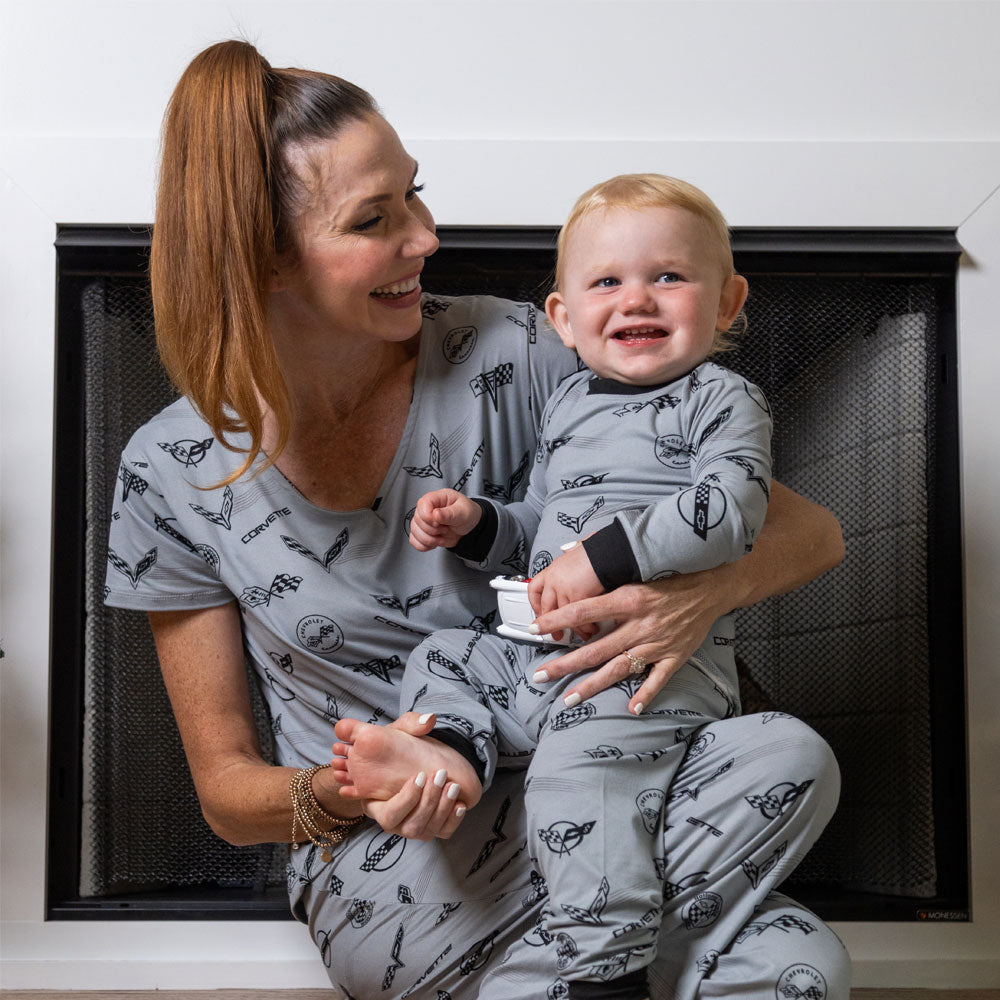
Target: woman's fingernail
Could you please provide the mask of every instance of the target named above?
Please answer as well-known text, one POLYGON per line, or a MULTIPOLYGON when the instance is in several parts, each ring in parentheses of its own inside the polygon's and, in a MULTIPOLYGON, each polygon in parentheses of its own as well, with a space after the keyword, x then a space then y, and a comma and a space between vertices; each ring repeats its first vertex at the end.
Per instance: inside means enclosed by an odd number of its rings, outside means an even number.
POLYGON ((574 707, 581 702, 582 698, 578 693, 575 692, 568 695, 564 698, 564 704, 570 708, 574 707))
POLYGON ((418 723, 422 725, 426 724, 431 718, 433 713, 427 713, 422 715, 418 719, 418 723))
POLYGON ((633 709, 633 713, 638 716, 642 713, 644 706, 642 702, 637 702, 633 709))
POLYGON ((570 550, 574 548, 581 543, 578 541, 571 541, 560 546, 561 550, 565 552, 570 550))
POLYGON ((445 794, 448 799, 453 800, 457 799, 460 793, 460 786, 456 783, 452 783, 447 789, 445 794))
POLYGON ((419 788, 423 788, 426 782, 426 773, 422 771, 417 774, 414 780, 415 785, 419 788))
POLYGON ((527 632, 532 635, 538 635, 542 633, 538 625, 534 623, 530 623, 527 628, 527 632))
POLYGON ((440 769, 435 773, 433 781, 434 785, 440 788, 445 785, 447 778, 447 771, 444 769, 440 769))
POLYGON ((460 819, 465 816, 466 810, 466 806, 460 805, 455 808, 455 814, 456 818, 460 819))
POLYGON ((538 670, 533 674, 532 681, 535 683, 544 683, 549 681, 549 674, 544 670, 538 670))

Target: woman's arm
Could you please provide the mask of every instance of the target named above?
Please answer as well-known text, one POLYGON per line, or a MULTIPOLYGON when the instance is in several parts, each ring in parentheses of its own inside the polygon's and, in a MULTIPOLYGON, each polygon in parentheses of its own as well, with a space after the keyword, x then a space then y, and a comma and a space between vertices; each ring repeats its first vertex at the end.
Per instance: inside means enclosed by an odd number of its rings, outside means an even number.
MULTIPOLYGON (((239 617, 235 602, 216 607, 190 611, 152 612, 148 613, 162 671, 204 817, 216 835, 235 845, 290 841, 292 828, 290 782, 297 769, 270 765, 263 760, 250 701, 239 617)), ((333 816, 348 818, 365 813, 390 832, 419 839, 450 835, 459 823, 453 818, 443 819, 433 797, 441 789, 420 790, 411 783, 389 802, 368 804, 340 798, 331 768, 315 773, 312 788, 321 807, 333 816)))
POLYGON ((828 510, 773 481, 765 523, 751 553, 734 563, 649 584, 629 585, 602 596, 564 606, 536 619, 540 632, 546 633, 604 619, 619 622, 611 632, 549 663, 544 668, 550 679, 605 664, 586 676, 569 692, 585 699, 626 677, 630 662, 624 650, 653 664, 645 681, 630 703, 631 708, 649 701, 702 642, 714 621, 725 613, 798 588, 840 563, 845 550, 838 521, 828 510))

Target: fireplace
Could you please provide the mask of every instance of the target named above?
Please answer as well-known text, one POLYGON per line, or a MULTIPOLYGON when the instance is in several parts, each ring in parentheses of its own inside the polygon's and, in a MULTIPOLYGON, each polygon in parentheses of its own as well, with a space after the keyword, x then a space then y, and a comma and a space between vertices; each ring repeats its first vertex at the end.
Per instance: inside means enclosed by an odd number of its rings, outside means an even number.
MULTIPOLYGON (((775 413, 775 476, 835 511, 843 524, 848 553, 843 565, 802 590, 740 613, 738 640, 747 710, 788 711, 808 721, 834 745, 845 778, 840 809, 824 836, 785 886, 830 920, 968 920, 962 617, 958 479, 955 284, 958 245, 951 230, 739 230, 733 239, 738 269, 750 278, 749 333, 742 348, 724 361, 764 387, 775 413)), ((213 835, 202 821, 164 693, 144 615, 102 607, 106 525, 118 479, 118 454, 132 431, 173 397, 156 361, 146 274, 147 231, 61 226, 59 239, 52 728, 48 913, 53 918, 109 917, 274 918, 285 913, 282 848, 231 848, 213 835)), ((441 249, 428 263, 424 287, 442 294, 473 291, 541 301, 551 280, 554 229, 443 228, 441 249)), ((266 739, 269 721, 258 703, 261 732, 266 739)))

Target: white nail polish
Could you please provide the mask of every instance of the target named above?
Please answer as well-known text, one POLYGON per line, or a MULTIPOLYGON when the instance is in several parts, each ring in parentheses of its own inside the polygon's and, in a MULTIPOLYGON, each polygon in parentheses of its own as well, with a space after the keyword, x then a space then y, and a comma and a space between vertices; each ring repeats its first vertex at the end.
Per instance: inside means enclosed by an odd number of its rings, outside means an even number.
POLYGON ((571 541, 560 546, 561 550, 565 552, 571 550, 580 544, 579 541, 571 541))
POLYGON ((542 633, 538 625, 534 623, 532 623, 527 626, 527 632, 532 635, 538 635, 542 633))
POLYGON ((426 782, 426 772, 420 771, 414 780, 415 785, 419 788, 423 788, 426 782))
POLYGON ((467 810, 465 806, 460 805, 455 808, 455 814, 456 818, 461 819, 465 814, 467 810))
POLYGON ((564 704, 570 708, 574 707, 581 702, 582 698, 578 693, 575 692, 568 695, 564 698, 564 704))
POLYGON ((644 707, 643 703, 637 702, 633 709, 633 713, 637 716, 641 714, 644 707))
POLYGON ((434 785, 440 788, 445 785, 447 778, 447 771, 444 769, 440 769, 435 773, 433 781, 434 785))
POLYGON ((453 800, 457 799, 460 793, 460 786, 456 783, 452 783, 447 789, 445 794, 448 799, 453 800))
POLYGON ((418 724, 422 725, 426 724, 432 716, 433 713, 427 713, 422 715, 418 719, 418 724))
POLYGON ((533 674, 532 681, 535 683, 544 683, 549 681, 549 674, 544 670, 538 670, 533 674))

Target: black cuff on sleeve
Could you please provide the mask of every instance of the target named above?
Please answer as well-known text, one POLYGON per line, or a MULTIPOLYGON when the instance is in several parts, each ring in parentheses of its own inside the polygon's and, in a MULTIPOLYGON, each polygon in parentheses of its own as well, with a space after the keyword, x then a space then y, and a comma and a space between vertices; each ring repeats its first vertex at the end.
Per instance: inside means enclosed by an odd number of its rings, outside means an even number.
POLYGON ((457 544, 449 549, 461 558, 479 562, 484 561, 492 547, 498 533, 499 519, 496 511, 492 504, 474 496, 473 500, 482 508, 483 515, 474 529, 460 539, 457 544))
POLYGON ((643 967, 616 979, 602 982, 573 980, 568 983, 568 1000, 628 1000, 638 1000, 649 996, 647 969, 643 967))
POLYGON ((641 574, 627 535, 618 520, 615 520, 582 542, 593 569, 605 591, 609 592, 624 584, 636 582, 641 582, 641 574))
POLYGON ((463 756, 475 770, 482 785, 485 778, 485 765, 476 752, 474 745, 460 733, 452 729, 440 727, 436 727, 428 734, 433 738, 455 750, 463 756))

